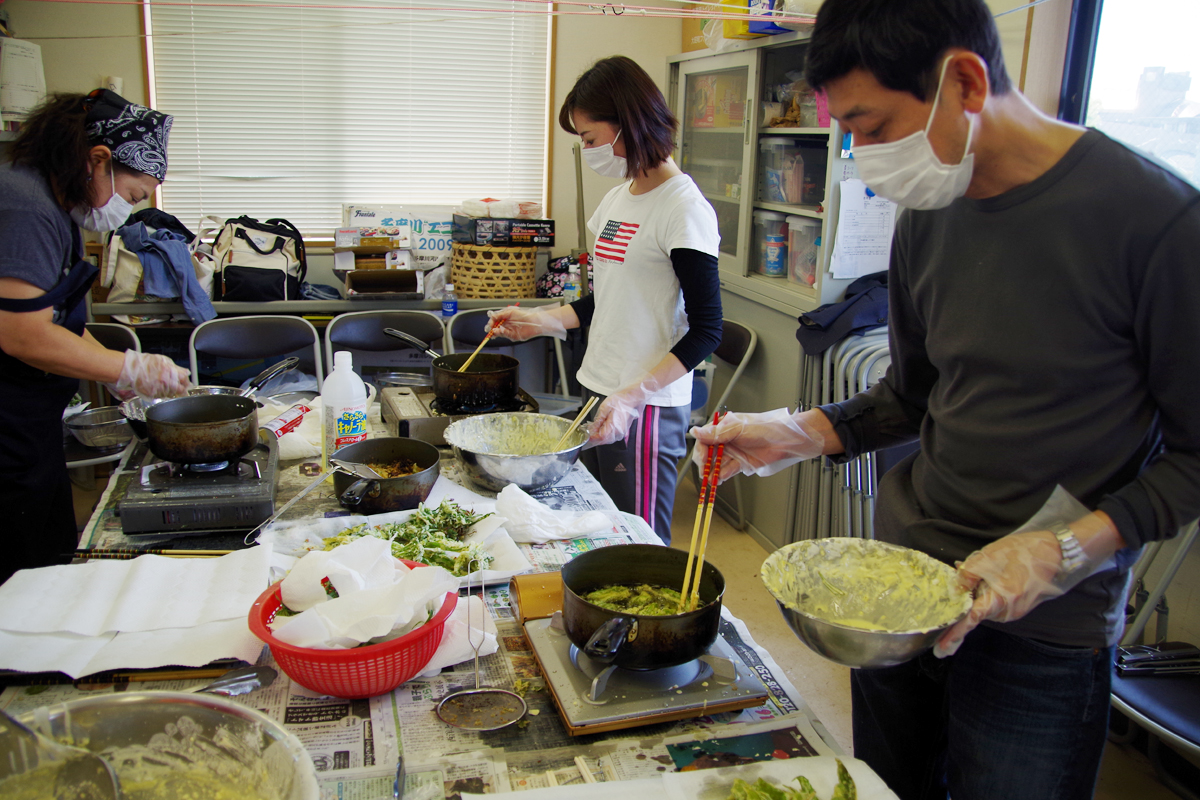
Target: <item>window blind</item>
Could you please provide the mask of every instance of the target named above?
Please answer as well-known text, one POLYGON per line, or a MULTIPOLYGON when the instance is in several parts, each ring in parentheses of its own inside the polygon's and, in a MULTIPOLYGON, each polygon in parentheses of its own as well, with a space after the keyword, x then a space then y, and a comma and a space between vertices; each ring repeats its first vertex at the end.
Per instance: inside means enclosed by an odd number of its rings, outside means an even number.
POLYGON ((283 9, 249 1, 243 5, 151 5, 149 13, 155 107, 176 117, 169 141, 169 170, 162 191, 162 208, 192 226, 202 215, 288 218, 306 234, 329 236, 340 223, 342 203, 455 204, 467 198, 492 197, 542 201, 547 143, 549 14, 528 13, 533 4, 500 0, 462 0, 453 12, 398 9, 396 0, 348 0, 355 8, 330 8, 331 0, 296 0, 283 9))

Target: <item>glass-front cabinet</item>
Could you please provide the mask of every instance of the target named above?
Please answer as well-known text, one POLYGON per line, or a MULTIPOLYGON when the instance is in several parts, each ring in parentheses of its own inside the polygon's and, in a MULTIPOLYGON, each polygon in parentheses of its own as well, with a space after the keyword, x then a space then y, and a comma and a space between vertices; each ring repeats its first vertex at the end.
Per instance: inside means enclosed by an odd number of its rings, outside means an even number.
POLYGON ((787 313, 800 313, 837 299, 848 281, 833 279, 828 271, 834 220, 832 210, 837 192, 833 175, 853 174, 851 163, 842 159, 840 135, 802 75, 806 42, 802 34, 788 34, 740 43, 732 53, 688 52, 672 58, 671 103, 681 123, 677 159, 683 171, 690 175, 716 210, 721 237, 720 264, 722 287, 787 313))

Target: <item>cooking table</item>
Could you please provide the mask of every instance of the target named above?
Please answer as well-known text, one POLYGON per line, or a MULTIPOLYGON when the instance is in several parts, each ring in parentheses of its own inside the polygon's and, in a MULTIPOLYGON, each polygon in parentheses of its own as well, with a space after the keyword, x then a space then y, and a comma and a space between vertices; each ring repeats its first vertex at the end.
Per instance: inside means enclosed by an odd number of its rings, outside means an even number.
MULTIPOLYGON (((486 602, 498 627, 500 651, 480 660, 484 684, 513 689, 519 680, 528 684, 529 714, 520 726, 489 733, 468 732, 443 725, 432 712, 439 698, 473 683, 473 662, 467 661, 431 678, 417 678, 387 694, 360 701, 313 696, 282 673, 273 685, 237 699, 280 720, 302 740, 318 767, 324 797, 390 798, 397 755, 403 752, 408 776, 406 798, 442 798, 464 791, 493 792, 606 781, 629 781, 632 789, 664 773, 800 755, 841 755, 840 749, 769 654, 755 643, 746 625, 724 609, 723 635, 735 644, 769 692, 765 706, 607 733, 570 736, 559 718, 510 602, 508 585, 487 587, 486 602)), ((660 542, 648 525, 638 517, 618 512, 599 484, 578 464, 569 476, 540 499, 557 508, 605 510, 617 524, 617 536, 520 546, 538 572, 553 572, 580 552, 611 544, 660 542)), ((128 466, 141 463, 135 448, 125 456, 85 528, 81 548, 154 547, 197 549, 240 546, 241 535, 181 537, 149 542, 124 536, 113 513, 122 482, 132 477, 128 466)), ((16 713, 79 695, 81 689, 68 684, 35 687, 8 686, 0 695, 0 707, 16 713)), ((321 488, 289 510, 285 520, 342 512, 330 489, 321 488)), ((90 685, 86 691, 185 690, 200 686, 208 679, 188 678, 149 682, 90 685)), ((281 505, 311 480, 296 461, 281 463, 277 503, 281 505)), ((452 459, 443 459, 443 476, 469 486, 452 459)), ((377 412, 371 414, 372 435, 385 435, 377 412)), ((259 664, 274 663, 265 646, 259 664)), ((798 760, 795 775, 804 771, 798 760)))

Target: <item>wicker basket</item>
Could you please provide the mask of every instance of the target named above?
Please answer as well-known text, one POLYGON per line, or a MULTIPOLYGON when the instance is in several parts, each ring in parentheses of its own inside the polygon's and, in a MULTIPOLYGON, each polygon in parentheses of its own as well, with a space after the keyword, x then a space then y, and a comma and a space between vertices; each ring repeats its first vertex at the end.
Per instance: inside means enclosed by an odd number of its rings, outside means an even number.
POLYGON ((469 299, 492 298, 507 299, 533 297, 535 292, 536 247, 494 247, 457 243, 453 243, 451 281, 459 298, 469 299))

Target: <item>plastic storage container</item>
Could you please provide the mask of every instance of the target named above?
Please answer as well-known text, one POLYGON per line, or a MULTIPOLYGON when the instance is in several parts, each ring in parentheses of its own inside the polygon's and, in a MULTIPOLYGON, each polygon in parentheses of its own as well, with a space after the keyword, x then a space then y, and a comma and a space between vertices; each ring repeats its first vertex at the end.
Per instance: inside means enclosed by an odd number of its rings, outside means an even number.
POLYGON ((756 272, 768 276, 781 278, 787 276, 787 240, 788 236, 787 215, 776 212, 760 210, 753 213, 756 260, 754 267, 756 272))
POLYGON ((760 155, 759 162, 759 201, 793 204, 801 204, 803 195, 804 183, 804 161, 801 149, 795 139, 784 137, 767 137, 759 140, 760 155))
POLYGON ((821 228, 820 222, 814 219, 798 216, 787 216, 786 221, 789 229, 788 246, 788 264, 787 275, 790 281, 807 286, 815 286, 818 252, 818 244, 821 228))
POLYGON ((353 370, 352 352, 344 351, 335 352, 335 369, 324 381, 321 393, 323 416, 323 455, 326 460, 340 448, 365 440, 368 435, 366 424, 367 394, 364 382, 353 370))

